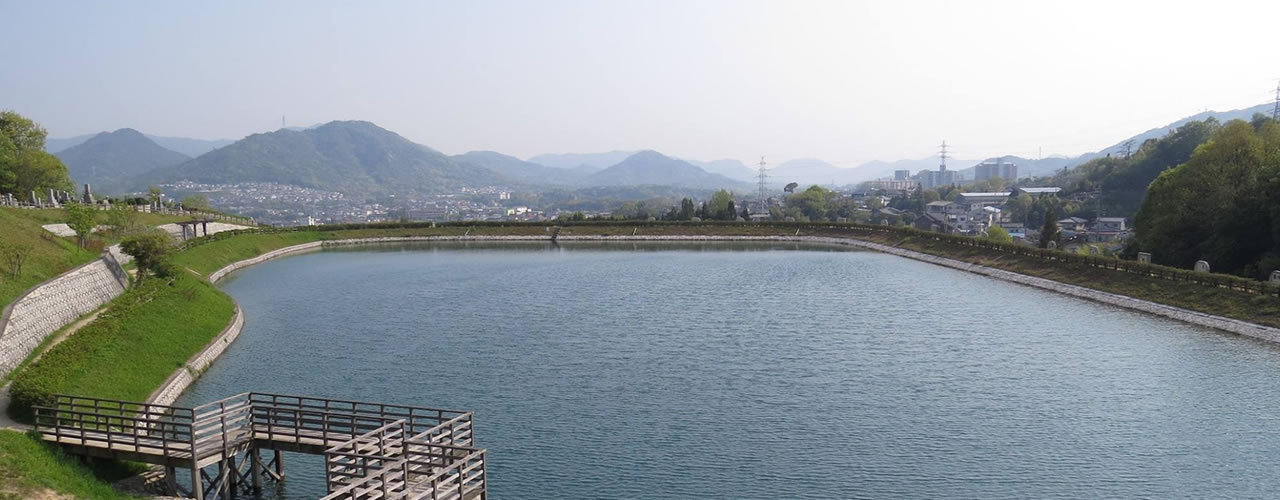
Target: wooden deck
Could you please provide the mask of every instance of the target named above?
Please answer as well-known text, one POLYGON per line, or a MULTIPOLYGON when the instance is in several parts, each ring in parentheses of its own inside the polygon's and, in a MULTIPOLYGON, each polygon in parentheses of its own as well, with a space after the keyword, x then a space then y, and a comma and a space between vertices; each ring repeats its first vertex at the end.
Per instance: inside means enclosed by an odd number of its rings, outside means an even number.
POLYGON ((328 499, 464 499, 485 498, 484 450, 473 447, 471 412, 260 393, 246 393, 192 408, 58 395, 53 406, 35 408, 36 428, 46 441, 57 443, 70 453, 158 464, 166 468, 169 485, 183 493, 173 480, 174 468, 191 468, 192 484, 188 494, 201 500, 207 497, 233 498, 243 492, 259 492, 264 477, 283 479, 282 451, 325 455, 328 499), (263 460, 261 451, 274 451, 274 460, 263 460))

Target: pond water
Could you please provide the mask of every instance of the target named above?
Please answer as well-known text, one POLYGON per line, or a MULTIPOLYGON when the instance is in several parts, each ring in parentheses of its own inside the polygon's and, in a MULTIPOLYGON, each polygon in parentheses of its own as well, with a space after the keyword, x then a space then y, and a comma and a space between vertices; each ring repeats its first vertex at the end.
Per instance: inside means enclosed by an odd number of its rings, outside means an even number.
MULTIPOLYGON (((490 499, 606 498, 1271 498, 1280 487, 1280 349, 1268 344, 883 254, 790 244, 423 244, 328 250, 275 260, 238 272, 222 284, 247 314, 243 334, 182 399, 188 405, 251 390, 474 410, 477 445, 487 449, 490 499)), ((316 457, 289 455, 286 482, 273 496, 314 499, 324 493, 323 467, 316 457)))

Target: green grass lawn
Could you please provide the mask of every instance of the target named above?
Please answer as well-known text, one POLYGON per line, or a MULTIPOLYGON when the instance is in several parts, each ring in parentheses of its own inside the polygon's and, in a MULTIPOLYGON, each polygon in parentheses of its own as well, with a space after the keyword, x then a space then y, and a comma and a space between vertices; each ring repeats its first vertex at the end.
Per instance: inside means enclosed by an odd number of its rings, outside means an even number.
POLYGON ((32 498, 47 498, 42 496, 43 490, 51 490, 60 494, 83 499, 131 499, 136 497, 119 493, 112 489, 111 483, 132 474, 133 470, 129 465, 104 462, 104 466, 96 470, 86 467, 78 459, 44 443, 32 435, 0 429, 0 500, 12 500, 32 498))
POLYGON ((22 274, 16 277, 11 274, 11 269, 7 262, 0 260, 0 308, 4 307, 31 288, 61 273, 92 260, 98 256, 98 252, 79 249, 71 239, 57 237, 42 228, 44 212, 56 212, 49 210, 30 210, 3 208, 0 212, 0 246, 17 243, 31 246, 31 252, 23 267, 22 274))
POLYGON ((203 280, 182 271, 172 285, 165 279, 149 278, 116 299, 101 315, 13 377, 9 413, 16 419, 29 420, 30 405, 47 402, 50 394, 61 393, 142 402, 174 372, 225 328, 235 312, 232 299, 203 280))

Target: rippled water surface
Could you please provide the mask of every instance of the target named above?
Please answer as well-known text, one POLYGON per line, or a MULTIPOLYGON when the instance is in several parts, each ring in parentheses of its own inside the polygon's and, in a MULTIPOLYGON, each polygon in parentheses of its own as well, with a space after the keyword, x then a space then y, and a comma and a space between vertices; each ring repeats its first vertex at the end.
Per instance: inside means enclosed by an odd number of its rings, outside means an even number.
MULTIPOLYGON (((271 261, 237 273, 224 287, 245 308, 245 333, 184 397, 186 403, 202 402, 249 390, 325 396, 475 410, 478 445, 488 448, 491 499, 619 498, 1268 498, 1280 492, 1280 351, 1275 346, 883 254, 781 245, 567 245, 393 246, 319 252, 271 261)), ((314 498, 324 492, 322 465, 313 457, 289 455, 284 498, 314 498)))

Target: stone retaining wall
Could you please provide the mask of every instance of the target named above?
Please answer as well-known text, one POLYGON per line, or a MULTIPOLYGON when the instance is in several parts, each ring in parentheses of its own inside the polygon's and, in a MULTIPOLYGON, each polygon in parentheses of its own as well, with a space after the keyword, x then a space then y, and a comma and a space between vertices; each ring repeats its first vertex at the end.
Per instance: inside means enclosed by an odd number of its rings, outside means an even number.
POLYGON ((34 288, 11 304, 0 318, 0 377, 5 376, 35 350, 46 337, 85 314, 92 311, 123 293, 125 287, 120 280, 117 269, 113 273, 112 264, 105 258, 99 258, 56 277, 34 288))
POLYGON ((323 242, 311 242, 278 249, 249 259, 236 262, 228 265, 212 273, 208 278, 209 281, 215 283, 233 271, 272 259, 287 254, 320 247, 322 246, 323 242))

